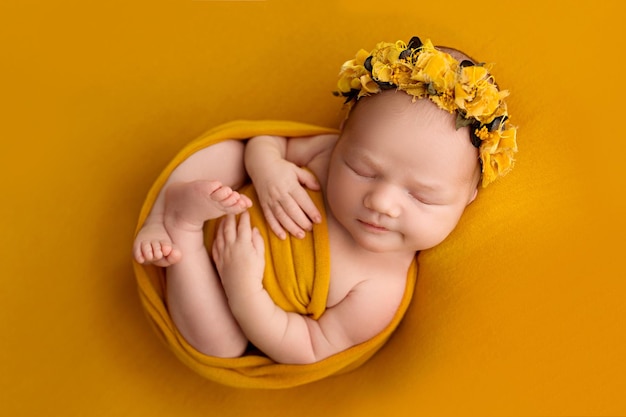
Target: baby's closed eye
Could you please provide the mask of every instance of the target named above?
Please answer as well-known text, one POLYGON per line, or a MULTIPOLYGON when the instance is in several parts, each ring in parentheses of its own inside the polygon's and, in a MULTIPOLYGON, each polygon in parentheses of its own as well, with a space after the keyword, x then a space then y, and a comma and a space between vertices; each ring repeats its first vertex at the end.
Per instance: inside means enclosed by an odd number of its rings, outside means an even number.
POLYGON ((357 162, 350 162, 346 161, 346 166, 353 172, 357 175, 361 177, 368 178, 376 178, 378 175, 376 171, 372 168, 365 165, 357 162))
POLYGON ((421 204, 431 206, 438 206, 445 205, 446 203, 444 198, 436 193, 419 191, 408 191, 408 194, 412 199, 421 204))

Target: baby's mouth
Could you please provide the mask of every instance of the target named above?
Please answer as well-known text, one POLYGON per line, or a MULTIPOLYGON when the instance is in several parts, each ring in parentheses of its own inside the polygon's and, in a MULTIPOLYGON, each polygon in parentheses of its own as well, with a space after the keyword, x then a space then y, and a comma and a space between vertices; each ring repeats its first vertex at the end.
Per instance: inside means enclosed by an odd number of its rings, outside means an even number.
POLYGON ((358 220, 361 224, 365 226, 368 230, 371 230, 379 232, 384 232, 388 231, 388 229, 382 226, 362 220, 358 220))

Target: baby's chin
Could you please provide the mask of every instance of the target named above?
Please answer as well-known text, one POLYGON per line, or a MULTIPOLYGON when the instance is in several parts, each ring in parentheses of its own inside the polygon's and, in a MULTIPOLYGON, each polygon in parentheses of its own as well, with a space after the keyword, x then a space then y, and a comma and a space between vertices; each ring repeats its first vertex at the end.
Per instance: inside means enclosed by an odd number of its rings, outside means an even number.
POLYGON ((394 252, 398 254, 405 253, 408 255, 415 254, 422 249, 407 245, 403 245, 398 242, 391 243, 382 239, 377 239, 376 237, 368 236, 365 237, 353 235, 353 240, 362 248, 369 252, 376 254, 392 253, 394 252))

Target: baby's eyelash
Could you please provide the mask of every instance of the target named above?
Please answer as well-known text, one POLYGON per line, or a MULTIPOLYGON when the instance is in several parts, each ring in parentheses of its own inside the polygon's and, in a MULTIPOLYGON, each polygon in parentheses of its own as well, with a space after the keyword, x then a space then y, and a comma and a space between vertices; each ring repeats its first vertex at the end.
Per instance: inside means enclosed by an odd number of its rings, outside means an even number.
POLYGON ((375 178, 376 176, 376 175, 368 173, 359 172, 355 170, 355 171, 357 174, 358 175, 365 178, 375 178))
POLYGON ((376 176, 374 173, 366 172, 359 169, 355 168, 351 165, 347 163, 346 164, 349 169, 359 176, 366 178, 375 178, 376 176))
POLYGON ((425 205, 436 205, 436 204, 422 197, 418 194, 417 193, 409 192, 410 197, 419 202, 425 205))

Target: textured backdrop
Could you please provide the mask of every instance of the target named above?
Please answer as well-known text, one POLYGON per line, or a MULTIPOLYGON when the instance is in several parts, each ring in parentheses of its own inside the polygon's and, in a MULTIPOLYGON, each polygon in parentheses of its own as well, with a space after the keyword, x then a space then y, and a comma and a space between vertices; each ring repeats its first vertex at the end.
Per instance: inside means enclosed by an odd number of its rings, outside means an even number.
POLYGON ((3 177, 0 196, 0 415, 117 416, 215 416, 626 415, 626 360, 624 236, 626 230, 623 110, 617 101, 625 96, 623 68, 625 29, 616 1, 544 2, 460 1, 435 2, 333 1, 82 1, 4 0, 0 5, 0 172, 3 177), (291 390, 275 391, 230 389, 204 380, 182 365, 155 337, 140 307, 130 261, 130 249, 139 208, 153 180, 180 148, 210 127, 235 119, 287 119, 335 127, 341 119, 340 102, 331 95, 339 66, 360 48, 370 48, 380 40, 408 39, 415 34, 438 43, 457 47, 482 61, 493 62, 498 83, 511 90, 510 109, 519 130, 520 151, 515 171, 483 192, 466 213, 459 228, 440 247, 423 253, 414 304, 392 341, 366 365, 352 373, 291 390))

